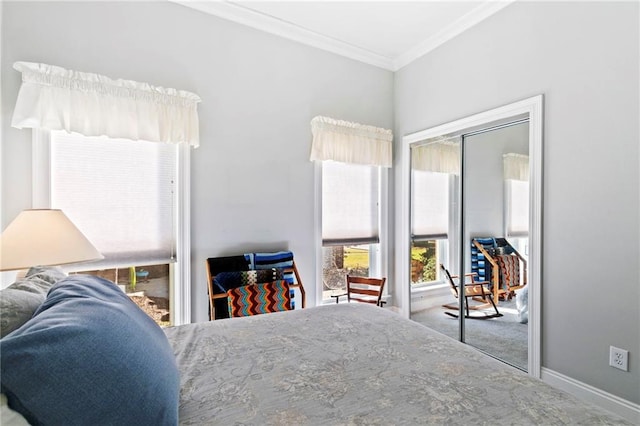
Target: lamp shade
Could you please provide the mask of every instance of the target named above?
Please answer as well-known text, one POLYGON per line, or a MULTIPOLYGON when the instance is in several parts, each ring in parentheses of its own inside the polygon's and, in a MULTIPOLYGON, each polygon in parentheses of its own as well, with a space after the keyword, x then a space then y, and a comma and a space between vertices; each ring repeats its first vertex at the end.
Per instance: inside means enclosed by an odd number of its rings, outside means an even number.
POLYGON ((68 218, 61 210, 24 210, 9 224, 0 237, 0 271, 24 269, 34 266, 59 265, 100 259, 104 258, 75 225, 68 218))

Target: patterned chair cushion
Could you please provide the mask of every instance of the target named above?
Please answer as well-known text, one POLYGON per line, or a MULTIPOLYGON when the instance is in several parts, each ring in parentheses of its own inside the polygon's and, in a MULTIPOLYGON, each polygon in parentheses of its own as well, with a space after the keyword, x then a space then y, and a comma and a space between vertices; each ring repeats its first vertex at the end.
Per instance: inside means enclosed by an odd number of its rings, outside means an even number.
POLYGON ((291 297, 288 284, 285 280, 278 280, 272 282, 242 286, 228 291, 228 308, 230 317, 237 317, 291 310, 291 297))

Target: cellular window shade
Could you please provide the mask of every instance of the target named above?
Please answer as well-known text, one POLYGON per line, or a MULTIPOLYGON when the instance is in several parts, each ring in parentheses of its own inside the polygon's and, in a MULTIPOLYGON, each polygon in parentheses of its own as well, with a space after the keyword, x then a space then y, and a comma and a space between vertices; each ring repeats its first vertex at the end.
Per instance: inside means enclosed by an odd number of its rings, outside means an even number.
POLYGON ((446 238, 448 234, 449 214, 449 175, 444 173, 439 173, 429 172, 412 169, 411 210, 411 232, 413 241, 428 240, 446 238))
POLYGON ((506 183, 507 193, 507 215, 507 236, 527 236, 529 225, 529 177, 530 173, 529 162, 529 156, 516 153, 508 153, 503 155, 504 178, 506 183))
POLYGON ((506 180, 507 190, 507 235, 512 237, 523 236, 528 236, 529 224, 529 181, 513 180, 506 180))
POLYGON ((378 185, 378 167, 339 163, 325 160, 322 164, 322 233, 323 245, 341 245, 379 243, 378 197, 379 192, 378 185))
POLYGON ((174 187, 177 165, 177 145, 153 142, 112 139, 101 137, 89 137, 61 132, 52 132, 51 155, 51 207, 63 210, 67 215, 105 257, 102 261, 91 263, 91 269, 105 269, 114 267, 139 266, 173 262, 175 257, 174 198, 174 187))

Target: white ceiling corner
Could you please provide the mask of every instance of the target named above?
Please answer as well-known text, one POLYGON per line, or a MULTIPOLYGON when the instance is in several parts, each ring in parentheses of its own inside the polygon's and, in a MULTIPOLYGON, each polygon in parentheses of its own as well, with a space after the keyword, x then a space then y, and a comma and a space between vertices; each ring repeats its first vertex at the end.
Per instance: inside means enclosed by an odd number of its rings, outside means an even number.
POLYGON ((169 0, 171 1, 228 20, 391 71, 396 71, 480 22, 516 0, 420 1, 294 1, 207 1, 169 0))

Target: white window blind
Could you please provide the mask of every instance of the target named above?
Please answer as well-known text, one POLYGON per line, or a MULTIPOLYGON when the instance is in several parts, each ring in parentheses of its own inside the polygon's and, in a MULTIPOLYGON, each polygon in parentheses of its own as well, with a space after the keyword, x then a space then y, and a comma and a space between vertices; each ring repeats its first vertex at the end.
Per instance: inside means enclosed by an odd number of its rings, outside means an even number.
POLYGON ((332 245, 379 243, 379 219, 378 215, 379 185, 379 167, 323 161, 322 166, 322 237, 324 246, 332 245))
POLYGON ((529 181, 506 179, 507 193, 507 236, 528 236, 529 220, 529 181))
POLYGON ((105 257, 103 261, 91 263, 91 268, 104 269, 113 267, 138 266, 167 263, 175 260, 175 185, 177 164, 177 145, 151 142, 85 136, 63 132, 52 132, 51 155, 51 207, 62 209, 105 257))
POLYGON ((411 212, 411 226, 412 240, 415 241, 446 238, 448 234, 449 218, 449 174, 423 171, 412 169, 411 212))

